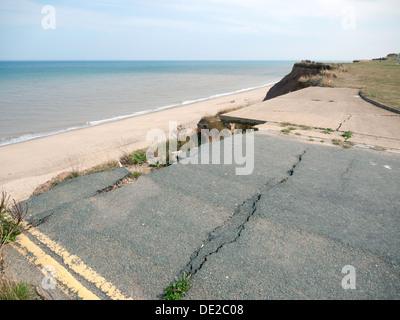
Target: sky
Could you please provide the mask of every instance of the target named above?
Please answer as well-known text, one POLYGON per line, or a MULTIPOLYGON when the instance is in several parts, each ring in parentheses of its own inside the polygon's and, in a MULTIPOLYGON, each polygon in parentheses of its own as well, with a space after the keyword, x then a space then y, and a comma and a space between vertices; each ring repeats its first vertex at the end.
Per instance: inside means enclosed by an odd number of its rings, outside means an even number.
POLYGON ((385 56, 389 53, 400 52, 400 0, 263 0, 88 0, 0 0, 0 60, 290 60, 351 61, 355 59, 368 59, 385 56))

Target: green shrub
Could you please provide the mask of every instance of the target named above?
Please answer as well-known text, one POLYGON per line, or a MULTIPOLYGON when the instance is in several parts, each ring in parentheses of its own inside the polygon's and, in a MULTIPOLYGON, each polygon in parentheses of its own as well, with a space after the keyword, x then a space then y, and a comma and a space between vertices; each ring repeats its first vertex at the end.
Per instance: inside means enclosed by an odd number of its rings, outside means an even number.
POLYGON ((342 137, 344 137, 346 141, 347 140, 351 138, 353 133, 350 131, 345 132, 343 135, 342 133, 342 137))

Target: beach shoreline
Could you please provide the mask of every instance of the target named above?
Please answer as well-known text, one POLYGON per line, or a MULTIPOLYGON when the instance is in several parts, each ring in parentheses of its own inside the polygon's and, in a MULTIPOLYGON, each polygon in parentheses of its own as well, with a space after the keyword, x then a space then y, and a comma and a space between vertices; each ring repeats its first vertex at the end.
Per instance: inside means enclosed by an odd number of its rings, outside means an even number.
POLYGON ((111 116, 108 118, 87 121, 84 123, 77 123, 70 126, 51 131, 40 131, 29 133, 25 133, 19 136, 9 137, 0 139, 0 147, 32 140, 76 130, 83 129, 103 124, 122 120, 158 112, 169 109, 177 108, 223 97, 263 88, 274 86, 278 82, 274 82, 258 86, 212 95, 204 98, 200 98, 171 104, 134 112, 130 114, 111 116))
POLYGON ((148 147, 152 143, 145 140, 149 129, 160 129, 167 133, 170 121, 175 121, 180 125, 189 128, 196 128, 197 124, 203 116, 213 115, 225 109, 247 106, 261 102, 272 85, 268 85, 263 87, 210 99, 181 106, 166 109, 137 116, 64 132, 18 143, 0 146, 0 165, 2 169, 0 173, 0 189, 4 190, 16 201, 27 200, 38 185, 45 183, 59 174, 66 171, 82 171, 103 163, 117 160, 124 154, 148 147))

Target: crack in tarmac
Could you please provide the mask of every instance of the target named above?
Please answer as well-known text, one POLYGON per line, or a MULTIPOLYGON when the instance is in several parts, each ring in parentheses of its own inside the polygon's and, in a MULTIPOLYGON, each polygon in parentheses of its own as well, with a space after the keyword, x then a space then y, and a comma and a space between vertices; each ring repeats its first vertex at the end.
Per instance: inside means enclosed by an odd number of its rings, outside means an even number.
POLYGON ((130 184, 128 181, 131 175, 131 173, 128 173, 122 178, 116 181, 111 185, 102 189, 96 191, 94 195, 92 196, 95 196, 99 194, 106 193, 110 192, 116 189, 120 188, 125 185, 130 184))
POLYGON ((349 172, 353 167, 356 160, 356 157, 353 157, 351 161, 348 165, 346 169, 341 175, 341 179, 340 179, 343 191, 345 188, 346 190, 346 183, 349 179, 348 180, 347 176, 349 173, 349 172))
POLYGON ((213 230, 206 238, 198 250, 192 254, 188 263, 180 272, 177 278, 180 279, 185 276, 191 275, 192 276, 200 270, 207 261, 208 257, 218 252, 223 247, 234 242, 239 238, 247 223, 257 210, 257 205, 261 198, 273 188, 285 182, 294 175, 295 169, 302 160, 306 153, 306 149, 302 154, 297 157, 297 161, 282 179, 277 180, 276 178, 272 179, 266 184, 258 190, 256 194, 239 205, 230 218, 222 225, 213 230))
POLYGON ((350 115, 347 119, 343 120, 344 121, 340 123, 338 129, 337 127, 336 131, 339 131, 345 122, 349 121, 352 117, 354 115, 350 115))

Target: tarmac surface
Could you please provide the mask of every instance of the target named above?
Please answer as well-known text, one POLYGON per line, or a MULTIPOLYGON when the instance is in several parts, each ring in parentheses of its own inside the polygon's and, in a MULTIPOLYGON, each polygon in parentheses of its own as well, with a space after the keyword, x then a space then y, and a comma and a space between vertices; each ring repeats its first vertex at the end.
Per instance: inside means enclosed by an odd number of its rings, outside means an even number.
MULTIPOLYGON (((28 239, 5 248, 5 270, 14 279, 25 277, 43 288, 43 261, 55 261, 56 288, 42 289, 44 295, 54 299, 79 299, 83 297, 64 282, 66 272, 91 293, 101 299, 127 298, 138 299, 162 299, 165 288, 184 274, 191 274, 191 288, 184 299, 400 299, 400 200, 399 195, 400 155, 355 148, 347 149, 319 144, 311 144, 261 132, 255 134, 254 171, 249 175, 237 175, 236 169, 244 164, 176 164, 140 177, 136 183, 107 192, 108 188, 129 174, 124 168, 77 178, 60 184, 50 191, 27 200, 30 214, 27 220, 37 226, 24 234, 28 239), (342 271, 345 266, 353 266, 356 277, 349 280, 356 289, 344 289, 342 285, 347 273, 342 271), (35 258, 35 250, 24 250, 24 245, 31 242, 43 251, 43 256, 50 256, 52 260, 35 258)), ((220 154, 224 154, 224 143, 215 142, 199 148, 200 156, 209 145, 220 144, 220 154)))

